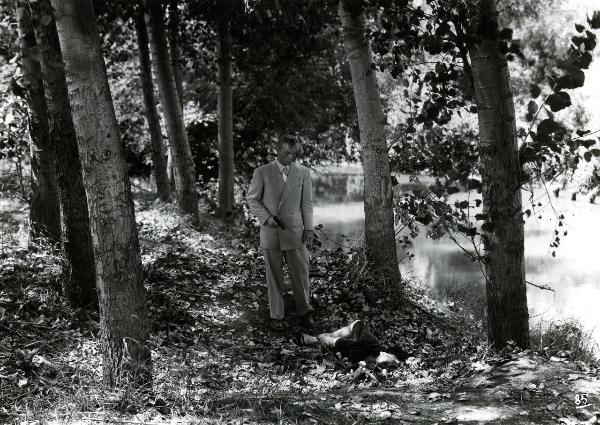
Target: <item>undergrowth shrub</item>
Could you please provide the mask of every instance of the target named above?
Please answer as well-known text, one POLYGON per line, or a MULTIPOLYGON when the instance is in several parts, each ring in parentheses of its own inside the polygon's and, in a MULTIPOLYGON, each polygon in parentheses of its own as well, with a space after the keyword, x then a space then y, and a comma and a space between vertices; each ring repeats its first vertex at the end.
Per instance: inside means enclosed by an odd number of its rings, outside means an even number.
POLYGON ((562 321, 553 321, 548 324, 542 321, 533 329, 530 332, 531 349, 540 352, 549 356, 568 357, 574 360, 580 360, 586 362, 597 362, 600 357, 600 352, 599 347, 592 336, 592 331, 586 330, 584 326, 576 319, 570 319, 562 321))
POLYGON ((476 282, 471 282, 463 283, 453 280, 449 285, 445 285, 433 288, 429 291, 432 296, 445 304, 452 310, 463 310, 466 314, 471 316, 474 322, 483 330, 487 321, 486 297, 485 288, 480 285, 476 282))

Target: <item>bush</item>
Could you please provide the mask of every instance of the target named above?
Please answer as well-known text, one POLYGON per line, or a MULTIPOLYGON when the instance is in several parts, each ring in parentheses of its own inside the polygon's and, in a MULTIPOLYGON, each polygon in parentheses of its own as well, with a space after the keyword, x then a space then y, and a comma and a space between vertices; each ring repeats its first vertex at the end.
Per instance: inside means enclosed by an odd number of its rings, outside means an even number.
POLYGON ((595 362, 598 358, 598 344, 593 340, 591 331, 587 331, 581 323, 575 319, 571 319, 563 321, 556 321, 550 322, 547 326, 544 322, 540 322, 536 328, 531 331, 530 337, 532 349, 542 352, 549 356, 568 357, 575 360, 580 360, 586 362, 595 362))

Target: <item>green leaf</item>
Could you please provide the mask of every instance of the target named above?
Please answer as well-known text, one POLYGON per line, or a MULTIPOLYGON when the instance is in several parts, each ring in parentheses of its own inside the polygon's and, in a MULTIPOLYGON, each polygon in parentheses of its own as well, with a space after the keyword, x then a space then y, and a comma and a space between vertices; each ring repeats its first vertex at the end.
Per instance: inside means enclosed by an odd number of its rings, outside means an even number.
POLYGON ((493 232, 493 231, 495 227, 492 222, 485 222, 481 227, 483 231, 489 232, 493 232))
POLYGON ((533 83, 530 87, 530 91, 531 95, 533 98, 537 98, 541 93, 541 90, 539 86, 534 84, 533 83))
POLYGON ((579 69, 576 69, 571 72, 556 79, 553 90, 558 91, 562 89, 573 89, 584 86, 585 76, 584 72, 579 69))
POLYGON ((584 42, 585 38, 581 36, 573 36, 571 39, 572 43, 576 46, 578 47, 584 42))
POLYGON ((575 24, 575 27, 576 31, 580 33, 584 31, 585 27, 583 25, 579 24, 575 24))
POLYGON ((592 157, 592 155, 589 151, 584 153, 584 158, 586 162, 590 162, 592 157))
POLYGON ((570 96, 565 91, 561 91, 557 93, 554 93, 547 98, 546 102, 549 106, 552 111, 556 112, 565 108, 571 105, 570 96))
POLYGON ((588 31, 586 31, 586 32, 588 36, 584 41, 584 46, 586 50, 592 50, 595 48, 596 44, 596 38, 595 34, 588 31))
POLYGON ((588 23, 592 29, 599 29, 600 27, 600 11, 594 11, 594 12, 591 19, 588 17, 587 19, 588 23))
POLYGON ((591 139, 586 139, 588 140, 582 140, 578 141, 579 145, 584 147, 588 149, 596 143, 595 140, 591 139))
POLYGON ((469 179, 468 182, 468 189, 480 189, 482 186, 481 181, 480 181, 476 179, 469 179))
POLYGON ((557 126, 557 123, 553 120, 549 119, 545 119, 545 120, 540 121, 537 127, 537 133, 540 134, 545 134, 547 135, 552 133, 556 130, 557 126))
POLYGON ((536 102, 532 100, 532 101, 529 102, 527 107, 528 113, 529 114, 533 115, 534 114, 538 111, 538 106, 536 102))
POLYGON ((574 65, 582 69, 588 69, 590 64, 592 61, 592 55, 587 51, 585 51, 574 60, 573 65, 574 65))
POLYGON ((568 88, 574 89, 575 88, 581 87, 584 85, 585 79, 585 75, 583 71, 581 70, 575 70, 569 74, 571 82, 570 86, 568 88))
POLYGON ((590 152, 594 157, 596 157, 600 156, 600 149, 598 149, 594 148, 596 149, 591 149, 590 152))

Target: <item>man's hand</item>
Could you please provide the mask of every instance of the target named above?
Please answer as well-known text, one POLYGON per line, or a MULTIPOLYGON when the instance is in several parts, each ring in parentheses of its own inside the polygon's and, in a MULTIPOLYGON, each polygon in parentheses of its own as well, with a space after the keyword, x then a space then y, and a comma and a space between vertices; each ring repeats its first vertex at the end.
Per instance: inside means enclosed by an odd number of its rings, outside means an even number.
POLYGON ((279 226, 275 220, 274 220, 272 216, 270 216, 265 223, 265 226, 273 228, 278 228, 279 226))
POLYGON ((304 230, 302 237, 303 244, 304 243, 309 245, 312 243, 313 239, 313 231, 311 230, 304 230))

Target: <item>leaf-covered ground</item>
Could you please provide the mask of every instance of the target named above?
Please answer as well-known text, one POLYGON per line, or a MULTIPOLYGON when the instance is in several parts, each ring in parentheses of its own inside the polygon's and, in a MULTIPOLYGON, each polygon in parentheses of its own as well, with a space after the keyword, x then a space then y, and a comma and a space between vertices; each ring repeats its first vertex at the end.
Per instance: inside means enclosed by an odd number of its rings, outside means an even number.
POLYGON ((482 341, 478 325, 454 300, 434 301, 421 289, 407 285, 405 300, 398 300, 393 290, 375 290, 373 278, 364 270, 360 250, 349 253, 312 251, 311 274, 318 333, 334 330, 355 319, 364 319, 385 347, 401 348, 410 356, 397 365, 353 364, 326 348, 298 346, 292 339, 298 330, 291 295, 286 298, 288 331, 277 334, 269 329, 263 266, 254 231, 241 223, 224 225, 206 215, 201 230, 193 229, 172 207, 139 201, 136 206, 152 332, 151 344, 154 366, 154 389, 152 398, 127 389, 113 390, 102 388, 97 315, 68 308, 56 292, 64 272, 61 257, 42 245, 25 250, 14 237, 5 239, 0 258, 0 423, 314 423, 347 424, 380 422, 385 423, 594 423, 600 400, 596 366, 571 360, 567 351, 551 356, 519 351, 490 352, 482 341), (576 402, 584 392, 589 406, 580 409, 576 402))

